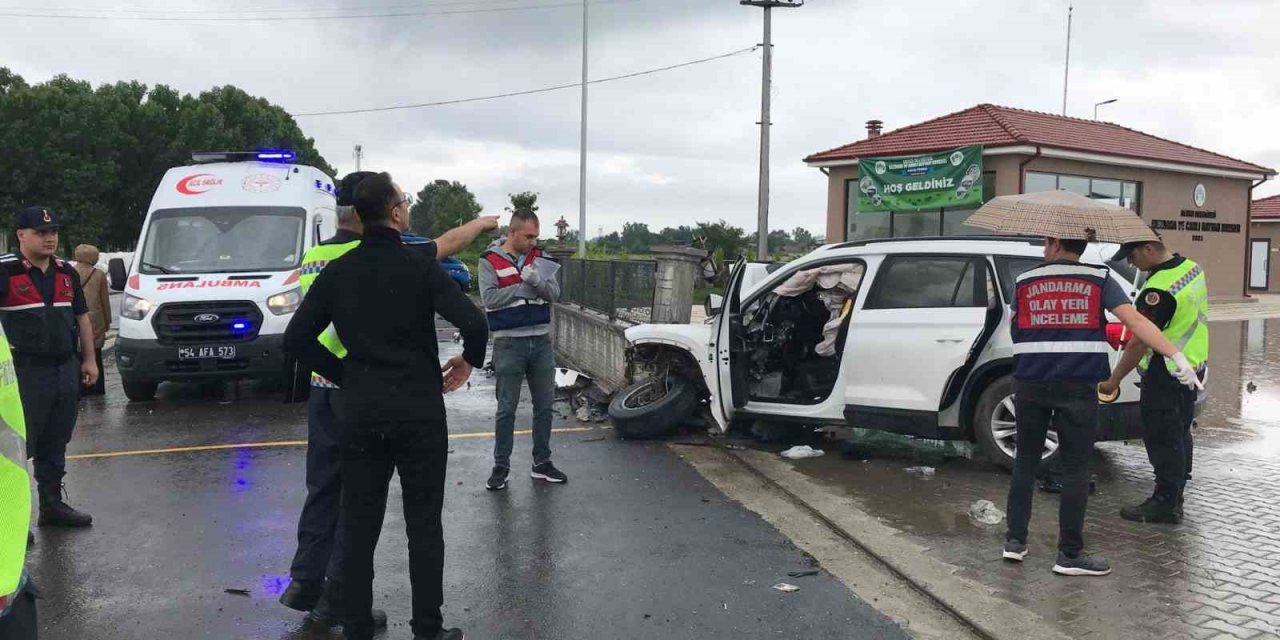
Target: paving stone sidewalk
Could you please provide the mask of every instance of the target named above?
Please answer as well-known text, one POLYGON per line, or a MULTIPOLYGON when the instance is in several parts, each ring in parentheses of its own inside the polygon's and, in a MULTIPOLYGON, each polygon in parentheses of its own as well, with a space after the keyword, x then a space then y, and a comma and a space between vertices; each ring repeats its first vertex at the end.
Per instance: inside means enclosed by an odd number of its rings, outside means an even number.
POLYGON ((1055 555, 1057 496, 1037 492, 1027 561, 1021 565, 1002 561, 999 554, 1005 523, 983 527, 965 514, 972 502, 988 498, 1003 510, 1009 477, 984 463, 967 460, 938 461, 934 477, 920 478, 903 470, 920 462, 872 455, 860 463, 833 456, 796 465, 798 469, 843 490, 866 511, 929 547, 931 556, 958 567, 961 575, 987 586, 991 594, 1030 609, 1071 636, 1095 638, 1280 638, 1280 462, 1210 448, 1197 451, 1193 478, 1186 497, 1186 518, 1181 525, 1144 525, 1123 521, 1117 513, 1122 506, 1142 501, 1150 491, 1150 471, 1142 445, 1101 444, 1092 466, 1099 492, 1090 500, 1085 539, 1090 550, 1108 557, 1116 570, 1106 578, 1064 578, 1050 572, 1055 555))

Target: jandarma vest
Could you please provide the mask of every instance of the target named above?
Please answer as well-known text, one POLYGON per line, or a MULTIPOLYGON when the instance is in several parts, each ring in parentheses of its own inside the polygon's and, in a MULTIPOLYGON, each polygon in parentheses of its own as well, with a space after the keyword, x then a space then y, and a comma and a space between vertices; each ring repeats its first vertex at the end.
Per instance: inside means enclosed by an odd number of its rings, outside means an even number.
POLYGON ((1103 304, 1103 289, 1110 274, 1105 268, 1073 263, 1046 263, 1024 273, 1017 278, 1015 311, 1011 329, 1015 355, 1015 379, 1031 381, 1071 381, 1094 382, 1106 379, 1110 372, 1108 353, 1112 350, 1106 340, 1106 319, 1103 304))
MULTIPOLYGON (((1179 266, 1158 271, 1147 280, 1143 288, 1164 291, 1175 298, 1176 304, 1174 316, 1163 330, 1165 337, 1186 356, 1193 368, 1200 369, 1205 363, 1209 355, 1208 298, 1206 279, 1203 269, 1193 261, 1185 259, 1179 266)), ((1149 350, 1140 362, 1139 369, 1145 373, 1152 355, 1149 350)), ((1171 373, 1177 371, 1177 365, 1171 360, 1165 357, 1166 366, 1171 373)))
MULTIPOLYGON (((547 324, 551 322, 551 307, 545 300, 519 298, 500 309, 487 311, 487 318, 490 331, 500 331, 547 324)), ((498 280, 498 288, 517 287, 523 283, 520 270, 507 256, 500 252, 488 251, 481 257, 493 266, 498 280)), ((535 246, 530 251, 525 260, 526 265, 530 263, 544 254, 535 246)))
POLYGON ((8 290, 0 304, 0 321, 14 353, 19 356, 25 355, 50 357, 71 356, 78 348, 78 328, 73 310, 74 292, 73 279, 76 275, 72 266, 57 258, 52 258, 50 268, 54 270, 54 294, 52 304, 47 304, 29 273, 33 266, 25 258, 11 254, 0 256, 1 277, 8 278, 8 290))

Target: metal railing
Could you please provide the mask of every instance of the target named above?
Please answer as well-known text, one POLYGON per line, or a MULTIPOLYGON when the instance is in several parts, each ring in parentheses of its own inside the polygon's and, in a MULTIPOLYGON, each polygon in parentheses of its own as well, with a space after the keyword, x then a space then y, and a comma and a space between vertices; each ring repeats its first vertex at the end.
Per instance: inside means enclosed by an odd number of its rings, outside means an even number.
POLYGON ((634 324, 651 322, 656 291, 656 261, 563 259, 560 273, 561 291, 560 302, 577 305, 606 315, 612 320, 619 320, 634 324))

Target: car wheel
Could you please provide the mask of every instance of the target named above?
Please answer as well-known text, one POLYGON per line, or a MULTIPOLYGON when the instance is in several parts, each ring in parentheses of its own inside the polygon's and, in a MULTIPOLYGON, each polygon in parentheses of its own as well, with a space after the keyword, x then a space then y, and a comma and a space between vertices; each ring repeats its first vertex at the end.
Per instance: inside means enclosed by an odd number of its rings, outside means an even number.
POLYGON ((694 384, 679 375, 653 376, 639 381, 616 394, 609 405, 609 415, 615 430, 623 437, 637 439, 657 438, 674 433, 698 404, 694 384))
POLYGON ((140 402, 153 401, 157 392, 159 383, 160 382, 152 381, 131 380, 127 378, 122 378, 121 382, 126 396, 130 401, 140 402))
MULTIPOLYGON (((977 402, 973 419, 976 440, 987 459, 1006 470, 1012 470, 1016 456, 1016 413, 1013 394, 1013 380, 1011 376, 1005 376, 997 379, 985 389, 977 402)), ((1043 462, 1057 457, 1059 444, 1057 430, 1049 430, 1041 456, 1043 462)))

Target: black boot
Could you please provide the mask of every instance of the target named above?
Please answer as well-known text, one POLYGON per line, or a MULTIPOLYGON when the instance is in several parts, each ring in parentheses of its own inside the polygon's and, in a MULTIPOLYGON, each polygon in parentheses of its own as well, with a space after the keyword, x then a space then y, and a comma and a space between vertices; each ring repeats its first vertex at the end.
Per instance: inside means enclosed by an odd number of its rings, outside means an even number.
POLYGON ((52 488, 41 488, 39 492, 40 501, 38 522, 39 526, 67 527, 78 528, 87 527, 92 524, 92 517, 88 514, 77 510, 66 504, 62 498, 62 485, 52 488))
POLYGON ((1162 500, 1152 497, 1139 505, 1122 508, 1120 515, 1123 519, 1136 522, 1153 523, 1180 524, 1183 515, 1181 507, 1176 500, 1162 500))
MULTIPOLYGON (((341 584, 332 580, 327 582, 322 595, 307 617, 307 623, 324 628, 330 628, 342 625, 341 594, 341 584)), ((388 619, 385 611, 374 608, 371 612, 375 628, 386 628, 388 619)))
POLYGON ((281 604, 298 611, 308 612, 315 608, 324 588, 324 580, 305 580, 293 579, 281 595, 279 600, 281 604))

